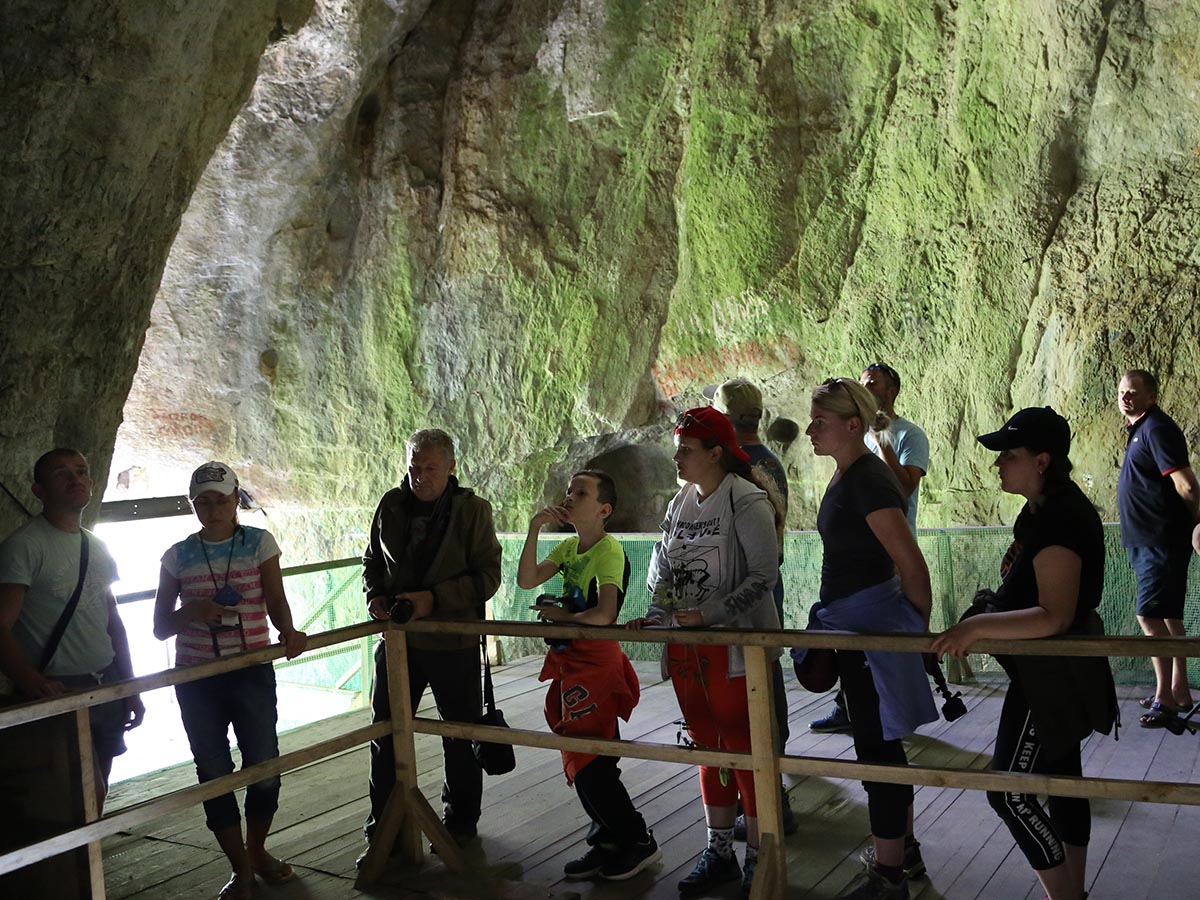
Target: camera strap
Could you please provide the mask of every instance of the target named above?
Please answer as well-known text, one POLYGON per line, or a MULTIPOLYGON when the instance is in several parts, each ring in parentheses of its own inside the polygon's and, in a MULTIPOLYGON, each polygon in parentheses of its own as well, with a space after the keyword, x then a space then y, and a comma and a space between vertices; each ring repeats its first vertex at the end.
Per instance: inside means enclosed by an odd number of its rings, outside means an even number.
POLYGON ((494 713, 496 709, 493 685, 490 669, 490 664, 486 648, 486 637, 480 634, 480 647, 484 665, 483 686, 484 706, 487 713, 494 713))

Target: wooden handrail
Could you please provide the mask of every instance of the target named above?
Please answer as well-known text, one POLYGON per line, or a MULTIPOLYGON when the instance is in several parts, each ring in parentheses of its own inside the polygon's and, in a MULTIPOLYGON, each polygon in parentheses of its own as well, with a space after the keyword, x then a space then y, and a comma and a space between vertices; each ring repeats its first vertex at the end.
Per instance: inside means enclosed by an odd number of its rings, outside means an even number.
MULTIPOLYGON (((1200 785, 1101 778, 1077 778, 918 766, 896 766, 805 756, 780 755, 776 744, 767 649, 795 646, 927 652, 932 635, 721 629, 651 629, 633 630, 506 621, 462 622, 423 620, 399 626, 389 622, 366 622, 311 636, 308 648, 314 650, 391 631, 387 644, 389 688, 393 699, 393 717, 199 785, 176 791, 0 856, 0 875, 97 840, 268 777, 302 766, 390 733, 397 752, 398 798, 415 788, 414 732, 688 764, 702 764, 753 770, 765 815, 759 815, 764 835, 779 832, 779 812, 769 810, 779 803, 779 774, 784 773, 979 790, 1002 790, 1137 801, 1200 805, 1200 785), (745 646, 751 715, 752 751, 748 753, 679 747, 648 742, 565 737, 553 733, 415 718, 408 703, 406 652, 408 631, 416 633, 603 639, 640 642, 745 646)), ((161 672, 55 698, 27 703, 0 712, 0 729, 75 711, 78 729, 86 733, 86 717, 80 711, 97 704, 264 663, 284 656, 283 646, 275 645, 201 664, 161 672)), ((975 651, 1021 655, 1110 656, 1200 656, 1200 638, 1079 637, 1021 641, 980 641, 975 651)), ((396 830, 403 856, 420 858, 421 846, 416 831, 418 816, 407 816, 396 830)), ((783 868, 773 866, 771 879, 784 879, 783 868)))
POLYGON ((388 734, 392 729, 390 723, 381 722, 359 728, 335 737, 242 769, 216 779, 172 792, 111 814, 78 828, 0 855, 0 875, 141 825, 160 817, 339 753, 388 734))
MULTIPOLYGON (((212 661, 163 671, 67 694, 54 698, 27 702, 0 710, 0 730, 134 695, 142 692, 189 682, 285 657, 284 647, 280 644, 273 644, 269 647, 234 654, 212 661)), ((307 649, 311 651, 381 633, 389 627, 389 623, 372 621, 309 636, 307 649)))
MULTIPOLYGON (((427 619, 392 627, 418 633, 456 634, 615 640, 628 642, 673 643, 693 645, 732 645, 789 648, 796 647, 913 652, 928 652, 935 634, 912 634, 818 631, 791 629, 764 631, 729 628, 652 628, 633 630, 617 627, 573 626, 501 620, 470 622, 427 619)), ((972 646, 972 653, 1036 656, 1174 657, 1200 657, 1200 637, 1099 636, 1012 640, 981 640, 972 646)))
MULTIPOLYGON (((309 636, 309 651, 395 629, 422 633, 617 640, 631 642, 753 646, 787 648, 798 646, 815 648, 928 652, 934 634, 863 633, 788 629, 761 631, 728 628, 631 630, 620 627, 571 626, 503 620, 469 622, 426 619, 400 626, 390 622, 370 621, 309 636)), ((269 647, 228 656, 210 662, 168 670, 46 700, 32 701, 0 711, 0 729, 38 720, 151 690, 196 680, 284 657, 284 647, 275 643, 269 647)), ((972 652, 1035 656, 1174 657, 1200 657, 1200 637, 1099 636, 1095 637, 1046 638, 1034 640, 983 640, 972 647, 972 652)))

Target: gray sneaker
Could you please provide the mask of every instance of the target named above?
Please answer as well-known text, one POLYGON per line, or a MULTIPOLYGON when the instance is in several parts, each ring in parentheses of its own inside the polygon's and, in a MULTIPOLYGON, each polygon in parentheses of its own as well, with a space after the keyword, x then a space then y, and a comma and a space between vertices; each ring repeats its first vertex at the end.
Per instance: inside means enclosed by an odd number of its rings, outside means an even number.
MULTIPOLYGON (((920 843, 914 840, 906 843, 902 867, 907 878, 911 880, 923 877, 927 870, 920 851, 920 843)), ((860 853, 860 862, 868 869, 873 868, 876 862, 876 856, 874 846, 870 844, 860 853)))
MULTIPOLYGON (((788 796, 785 790, 782 797, 782 823, 784 836, 790 836, 798 830, 798 821, 794 812, 791 808, 788 796)), ((737 814, 734 825, 734 841, 745 841, 747 832, 745 814, 737 814)))
POLYGON ((693 897, 709 894, 714 886, 743 877, 742 868, 734 857, 722 857, 710 848, 705 848, 692 872, 678 883, 678 892, 681 897, 693 897))

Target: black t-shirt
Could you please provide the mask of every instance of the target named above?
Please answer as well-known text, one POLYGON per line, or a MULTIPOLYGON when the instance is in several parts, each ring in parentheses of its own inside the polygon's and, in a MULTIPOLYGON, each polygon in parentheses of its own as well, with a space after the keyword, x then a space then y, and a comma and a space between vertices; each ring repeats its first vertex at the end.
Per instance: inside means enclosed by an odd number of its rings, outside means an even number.
MULTIPOLYGON (((1068 634, 1103 635, 1103 625, 1095 611, 1102 594, 1105 555, 1102 526, 1098 513, 1076 484, 1069 482, 1048 492, 1044 502, 1035 512, 1027 504, 1014 525, 1014 540, 1001 566, 1003 580, 995 599, 1000 610, 1026 609, 1038 605, 1038 592, 1033 563, 1039 551, 1051 546, 1062 546, 1081 556, 1080 585, 1075 617, 1068 634)), ((1093 732, 1110 733, 1116 720, 1117 703, 1111 670, 1106 657, 1016 656, 1002 654, 995 657, 1012 679, 1013 689, 1023 692, 1046 757, 1053 759, 1070 752, 1078 752, 1078 743, 1093 732)))
POLYGON ((820 595, 822 601, 835 600, 888 580, 895 575, 894 562, 867 524, 866 517, 877 510, 895 508, 904 514, 905 502, 898 481, 886 463, 868 452, 860 456, 825 493, 817 518, 817 529, 824 543, 820 595))
POLYGON ((1081 559, 1079 596, 1072 631, 1093 610, 1099 606, 1103 589, 1105 551, 1101 520, 1095 508, 1075 483, 1070 481, 1047 492, 1043 503, 1034 511, 1027 503, 1013 526, 1014 539, 1001 565, 1002 584, 996 593, 996 605, 1005 611, 1037 607, 1039 598, 1034 563, 1035 556, 1049 546, 1061 546, 1076 553, 1081 559))
POLYGON ((438 515, 440 499, 447 499, 445 495, 437 500, 428 502, 417 499, 414 495, 409 498, 407 509, 409 514, 408 527, 408 544, 405 549, 408 555, 409 568, 417 584, 421 583, 441 544, 447 522, 446 517, 438 515))

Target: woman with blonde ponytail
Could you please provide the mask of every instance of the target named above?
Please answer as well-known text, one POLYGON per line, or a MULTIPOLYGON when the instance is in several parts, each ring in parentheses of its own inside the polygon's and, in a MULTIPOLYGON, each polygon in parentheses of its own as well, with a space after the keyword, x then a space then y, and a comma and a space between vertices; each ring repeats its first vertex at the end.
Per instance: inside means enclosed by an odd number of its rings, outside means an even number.
MULTIPOLYGON (((817 524, 824 550, 819 601, 810 612, 809 629, 863 632, 926 632, 932 601, 929 571, 905 518, 905 501, 894 473, 864 444, 864 432, 885 430, 889 421, 868 390, 852 378, 833 378, 814 388, 807 432, 816 455, 833 457, 836 467, 819 509, 817 524)), ((835 654, 859 761, 906 765, 902 738, 938 717, 920 654, 838 650, 835 654)), ((909 878, 924 870, 915 841, 906 848, 906 835, 911 834, 912 786, 865 781, 873 842, 864 854, 867 872, 841 896, 850 900, 907 900, 909 878)), ((806 652, 797 648, 792 655, 799 665, 806 652)))

